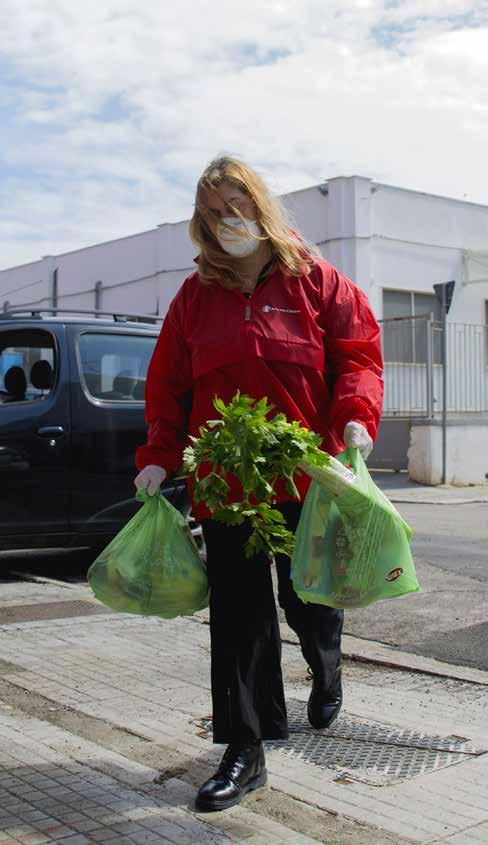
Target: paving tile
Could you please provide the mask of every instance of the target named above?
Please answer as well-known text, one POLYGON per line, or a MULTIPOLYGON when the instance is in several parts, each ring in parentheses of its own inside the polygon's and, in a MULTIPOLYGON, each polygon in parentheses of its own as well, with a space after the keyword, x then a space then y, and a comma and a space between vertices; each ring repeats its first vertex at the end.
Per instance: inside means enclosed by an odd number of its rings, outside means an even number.
POLYGON ((24 822, 31 823, 35 827, 37 826, 37 822, 46 818, 46 815, 42 811, 29 809, 29 810, 22 813, 22 818, 24 822))
POLYGON ((50 840, 55 841, 65 838, 73 833, 72 829, 64 825, 57 824, 44 828, 42 832, 50 838, 50 840))
POLYGON ((445 845, 486 845, 488 842, 488 826, 485 825, 467 829, 447 839, 440 840, 436 840, 436 843, 445 843, 445 845))
POLYGON ((86 831, 89 837, 90 841, 104 843, 110 841, 118 840, 120 838, 120 834, 109 827, 104 826, 100 827, 86 831))
POLYGON ((24 845, 44 845, 50 841, 49 837, 43 834, 39 833, 34 833, 23 836, 18 839, 24 845))
POLYGON ((171 842, 171 845, 175 845, 175 840, 165 838, 161 835, 149 832, 150 831, 141 831, 140 833, 132 834, 130 838, 134 845, 160 845, 165 842, 171 842))
POLYGON ((24 836, 35 833, 35 829, 30 826, 25 824, 19 823, 20 824, 5 826, 5 832, 9 834, 9 836, 20 839, 23 835, 24 836))
POLYGON ((88 818, 84 815, 83 819, 69 821, 70 826, 77 832, 88 833, 91 835, 92 831, 99 829, 99 822, 96 820, 88 818))

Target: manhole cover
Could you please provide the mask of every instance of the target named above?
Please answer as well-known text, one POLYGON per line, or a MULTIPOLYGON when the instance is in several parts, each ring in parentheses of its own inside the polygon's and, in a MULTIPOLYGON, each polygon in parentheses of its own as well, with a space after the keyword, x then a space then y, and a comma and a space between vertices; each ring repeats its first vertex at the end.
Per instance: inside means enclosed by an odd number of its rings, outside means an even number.
MULTIPOLYGON (((289 740, 270 743, 270 750, 277 749, 285 756, 326 769, 337 771, 339 779, 348 773, 358 780, 377 785, 381 785, 425 774, 485 753, 485 751, 474 747, 468 739, 452 736, 445 737, 426 734, 345 715, 341 715, 328 730, 315 731, 309 724, 306 711, 306 702, 291 698, 287 702, 290 736, 289 740)), ((198 724, 208 734, 211 730, 211 720, 205 719, 198 724)))
POLYGON ((75 601, 40 603, 29 605, 17 605, 4 607, 0 607, 0 625, 19 623, 30 621, 37 621, 75 617, 105 613, 110 613, 111 611, 103 605, 88 601, 79 600, 75 601))
POLYGON ((373 783, 387 783, 393 780, 412 778, 459 762, 473 756, 481 755, 485 751, 474 748, 469 740, 458 737, 441 737, 343 715, 328 729, 320 732, 312 730, 308 722, 305 702, 291 698, 287 703, 291 739, 285 742, 272 743, 285 755, 324 768, 339 770, 345 769, 357 778, 373 783))

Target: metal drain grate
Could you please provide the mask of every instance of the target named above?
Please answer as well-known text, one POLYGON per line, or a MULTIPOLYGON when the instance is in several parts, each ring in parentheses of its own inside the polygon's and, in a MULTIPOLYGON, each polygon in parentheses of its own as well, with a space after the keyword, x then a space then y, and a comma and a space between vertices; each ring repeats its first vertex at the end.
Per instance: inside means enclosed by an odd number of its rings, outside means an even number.
POLYGON ((322 768, 345 769, 359 779, 374 783, 386 783, 392 780, 412 778, 459 762, 473 756, 481 755, 485 751, 474 748, 470 741, 463 738, 434 736, 341 715, 329 729, 319 732, 312 729, 308 722, 305 702, 293 699, 287 702, 290 730, 290 740, 273 744, 272 748, 279 748, 280 752, 289 757, 302 760, 322 768))
MULTIPOLYGON (((348 773, 357 780, 376 785, 384 785, 395 781, 416 777, 463 761, 471 757, 483 754, 484 750, 475 748, 469 740, 461 737, 430 735, 341 714, 338 719, 328 730, 315 731, 308 722, 306 702, 295 699, 287 699, 287 706, 290 737, 287 741, 276 741, 268 745, 270 750, 277 749, 286 757, 305 762, 323 769, 332 769, 337 772, 340 778, 348 773)), ((213 727, 210 719, 199 721, 199 725, 207 736, 213 727)))
POLYGON ((48 602, 29 605, 16 605, 4 607, 0 607, 0 625, 19 623, 31 621, 37 621, 75 617, 106 613, 111 613, 110 609, 100 604, 88 601, 78 600, 77 601, 55 602, 48 602))
MULTIPOLYGON (((326 730, 319 733, 323 736, 349 739, 353 738, 359 741, 380 744, 407 746, 421 749, 451 752, 459 752, 473 754, 477 753, 468 739, 462 737, 448 736, 450 737, 432 736, 409 730, 367 721, 356 717, 341 715, 337 721, 326 730)), ((292 699, 287 702, 288 717, 290 733, 300 733, 313 731, 308 722, 305 702, 296 699, 292 699)))

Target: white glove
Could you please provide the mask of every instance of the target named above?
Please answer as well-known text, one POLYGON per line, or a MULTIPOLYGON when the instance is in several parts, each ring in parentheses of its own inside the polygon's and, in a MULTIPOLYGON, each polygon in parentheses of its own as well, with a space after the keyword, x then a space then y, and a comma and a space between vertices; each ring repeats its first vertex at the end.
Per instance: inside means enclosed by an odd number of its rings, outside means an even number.
POLYGON ((366 460, 373 448, 373 441, 365 427, 361 424, 352 420, 345 425, 343 436, 343 440, 347 448, 358 448, 358 449, 364 460, 366 460))
POLYGON ((155 465, 148 465, 138 474, 134 480, 134 484, 138 490, 142 490, 146 489, 149 495, 152 496, 157 492, 167 475, 166 471, 162 467, 155 465))

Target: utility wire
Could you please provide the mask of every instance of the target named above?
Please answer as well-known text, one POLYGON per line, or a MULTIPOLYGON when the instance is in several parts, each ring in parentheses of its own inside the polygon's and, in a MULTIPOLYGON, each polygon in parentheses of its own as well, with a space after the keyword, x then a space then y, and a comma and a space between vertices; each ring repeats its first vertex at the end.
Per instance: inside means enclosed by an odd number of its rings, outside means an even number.
POLYGON ((1 293, 2 296, 7 296, 12 293, 16 293, 26 289, 33 286, 34 286, 45 283, 43 279, 33 282, 29 283, 21 287, 18 287, 14 289, 4 292, 1 293))
MULTIPOLYGON (((100 289, 102 293, 112 289, 130 285, 162 275, 171 273, 186 272, 195 269, 188 266, 188 268, 177 268, 164 270, 160 270, 148 275, 107 285, 102 284, 100 289)), ((59 298, 61 299, 79 296, 90 293, 93 294, 95 290, 95 283, 92 287, 67 293, 59 293, 59 298)), ((32 283, 21 288, 19 288, 0 294, 3 296, 23 290, 33 284, 43 284, 43 279, 40 282, 32 283)), ((50 297, 45 297, 42 299, 29 304, 36 304, 50 297)))

